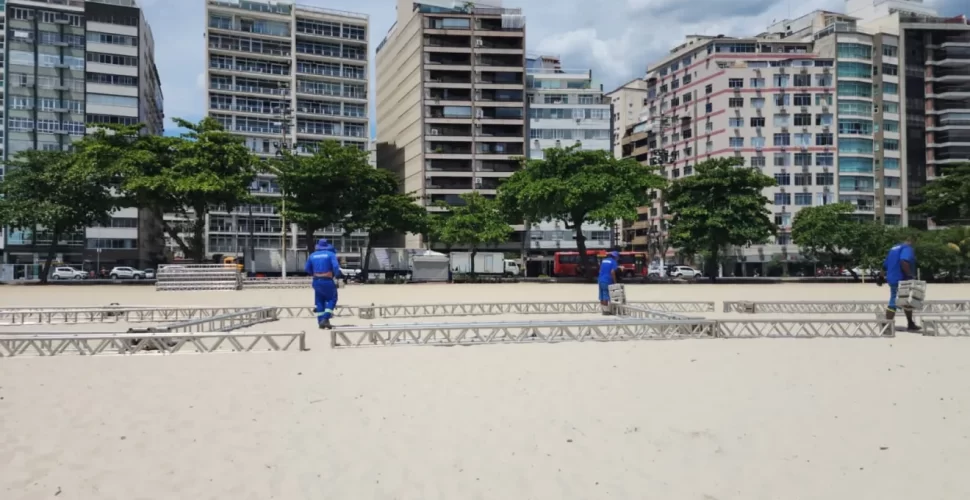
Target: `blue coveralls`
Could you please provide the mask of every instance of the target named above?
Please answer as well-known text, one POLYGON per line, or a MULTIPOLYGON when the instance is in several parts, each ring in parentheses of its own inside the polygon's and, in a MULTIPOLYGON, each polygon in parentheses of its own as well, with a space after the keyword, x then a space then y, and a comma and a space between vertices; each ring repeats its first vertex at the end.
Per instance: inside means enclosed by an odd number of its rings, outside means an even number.
POLYGON ((599 300, 602 302, 608 302, 610 299, 609 290, 609 286, 614 284, 613 273, 618 267, 617 257, 611 254, 602 260, 600 267, 598 278, 598 282, 599 300))
POLYGON ((342 274, 334 247, 328 243, 324 238, 317 242, 314 253, 309 256, 305 266, 305 272, 313 277, 312 282, 312 287, 314 291, 315 308, 318 324, 323 325, 332 317, 337 302, 338 296, 336 281, 342 274), (320 276, 330 272, 330 277, 320 276))
POLYGON ((915 253, 911 245, 904 242, 893 247, 889 252, 884 262, 883 266, 885 271, 886 281, 889 285, 890 293, 890 298, 887 310, 894 313, 897 309, 896 302, 897 298, 899 282, 913 278, 904 274, 902 267, 902 262, 908 262, 910 271, 915 273, 916 265, 915 253))

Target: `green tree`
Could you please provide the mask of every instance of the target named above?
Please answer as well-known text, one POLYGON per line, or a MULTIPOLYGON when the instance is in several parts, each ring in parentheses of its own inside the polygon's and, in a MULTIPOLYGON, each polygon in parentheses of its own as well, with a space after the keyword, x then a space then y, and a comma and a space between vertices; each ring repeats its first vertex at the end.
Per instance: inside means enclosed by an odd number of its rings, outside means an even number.
POLYGON ((916 206, 910 208, 912 212, 922 214, 932 219, 936 223, 942 225, 951 225, 966 224, 970 219, 970 162, 952 166, 947 166, 945 174, 928 183, 922 190, 923 202, 916 206))
POLYGON ((464 203, 448 207, 451 211, 450 215, 437 219, 438 225, 434 230, 438 241, 448 246, 468 246, 471 254, 471 273, 475 273, 474 261, 479 249, 485 246, 501 243, 507 241, 512 231, 497 201, 489 199, 475 191, 460 196, 464 203))
POLYGON ((669 224, 671 243, 686 253, 695 254, 705 251, 710 255, 706 270, 712 281, 716 278, 720 252, 728 246, 743 246, 766 243, 776 230, 767 206, 770 202, 762 193, 763 189, 776 185, 774 180, 755 169, 743 167, 743 160, 739 158, 714 158, 695 165, 695 175, 681 178, 673 182, 665 195, 672 218, 669 224))
POLYGON ((140 126, 125 127, 109 126, 85 138, 81 153, 87 160, 119 175, 121 195, 131 204, 150 210, 161 223, 162 227, 188 258, 201 263, 205 258, 205 227, 208 214, 215 208, 233 209, 251 199, 249 188, 254 175, 255 158, 245 146, 241 138, 226 131, 218 121, 208 117, 195 124, 176 117, 175 124, 189 130, 179 137, 164 137, 139 134, 140 126), (175 214, 183 222, 171 223, 163 219, 163 214, 175 214))
POLYGON ((650 204, 650 191, 664 188, 667 182, 657 172, 657 167, 644 166, 632 159, 616 159, 609 151, 585 150, 573 146, 566 148, 551 148, 544 150, 544 159, 522 160, 522 168, 499 186, 498 198, 503 210, 509 218, 516 221, 527 220, 531 222, 558 220, 563 222, 566 228, 575 231, 577 248, 585 269, 592 270, 582 229, 583 223, 597 223, 610 228, 619 219, 635 220, 637 207, 650 204))
POLYGON ((368 162, 368 153, 352 146, 343 146, 335 141, 325 141, 319 145, 313 155, 301 156, 285 151, 281 158, 270 163, 268 170, 278 175, 277 181, 282 190, 285 203, 283 214, 289 222, 297 222, 305 233, 305 247, 308 253, 312 253, 315 246, 314 233, 330 226, 343 224, 358 205, 356 199, 361 191, 361 183, 371 180, 374 169, 368 162))
POLYGON ((364 281, 368 279, 369 262, 374 242, 379 238, 394 234, 409 233, 418 234, 425 233, 429 226, 428 213, 424 207, 417 204, 417 196, 400 193, 397 178, 387 170, 371 168, 365 181, 358 183, 355 198, 356 205, 342 224, 346 235, 358 230, 366 230, 368 234, 367 244, 362 261, 361 275, 364 281))
POLYGON ((7 175, 0 187, 0 225, 34 232, 45 231, 50 234, 52 242, 45 258, 40 280, 46 284, 50 268, 57 251, 57 243, 63 236, 83 231, 86 227, 105 222, 120 202, 111 191, 116 177, 110 172, 101 170, 91 163, 81 161, 72 151, 19 151, 7 165, 7 175))
POLYGON ((853 205, 846 203, 838 203, 804 208, 797 212, 792 223, 792 241, 799 246, 803 254, 813 259, 832 265, 841 265, 848 264, 848 250, 859 223, 849 218, 854 211, 853 205))

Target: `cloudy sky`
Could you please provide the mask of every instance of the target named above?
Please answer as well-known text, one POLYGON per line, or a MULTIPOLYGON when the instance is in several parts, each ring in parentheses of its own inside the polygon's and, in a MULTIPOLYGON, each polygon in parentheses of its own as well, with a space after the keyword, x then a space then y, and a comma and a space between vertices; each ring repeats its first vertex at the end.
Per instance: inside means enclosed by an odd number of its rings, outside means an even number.
MULTIPOLYGON (((659 57, 689 34, 728 35, 750 34, 761 30, 774 20, 800 16, 814 9, 843 10, 844 0, 504 0, 504 7, 522 7, 527 21, 528 51, 561 55, 566 68, 591 68, 596 79, 609 89, 643 73, 647 63, 659 57)), ((140 0, 153 31, 156 42, 156 59, 163 84, 166 116, 198 120, 205 112, 204 73, 204 0, 140 0)), ((301 0, 303 4, 364 13, 371 17, 371 54, 395 20, 395 0, 301 0)), ((970 14, 970 0, 926 0, 926 4, 935 4, 943 15, 970 14)))

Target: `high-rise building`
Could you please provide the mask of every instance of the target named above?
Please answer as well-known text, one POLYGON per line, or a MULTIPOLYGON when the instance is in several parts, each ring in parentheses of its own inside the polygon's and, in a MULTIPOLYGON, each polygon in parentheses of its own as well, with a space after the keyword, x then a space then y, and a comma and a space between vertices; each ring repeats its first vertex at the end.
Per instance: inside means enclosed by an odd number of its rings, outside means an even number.
MULTIPOLYGON (((610 116, 610 100, 604 96, 602 86, 593 81, 592 72, 587 69, 564 69, 558 56, 541 55, 527 57, 527 86, 529 129, 528 159, 542 159, 547 148, 575 146, 585 150, 611 150, 610 116)), ((552 255, 558 251, 575 251, 577 247, 574 229, 566 229, 562 221, 545 221, 530 224, 528 231, 528 261, 533 262, 551 262, 552 255)), ((581 229, 586 239, 587 250, 597 250, 606 249, 611 245, 613 228, 594 224, 584 224, 581 229)), ((551 268, 537 270, 530 274, 551 274, 551 268)))
MULTIPOLYGON (((145 124, 144 134, 160 134, 163 128, 163 100, 159 75, 155 65, 153 34, 136 0, 6 0, 6 35, 5 53, 6 69, 4 153, 7 159, 23 149, 63 150, 98 124, 145 124)), ((152 215, 134 208, 125 208, 114 213, 105 227, 87 228, 84 233, 65 235, 57 245, 57 260, 67 264, 148 266, 158 258, 160 243, 152 215)), ((6 238, 6 263, 32 264, 42 260, 52 242, 48 232, 38 227, 38 231, 26 230, 9 231, 6 238)))
MULTIPOLYGON (((495 196, 497 186, 518 168, 517 158, 526 154, 525 21, 520 9, 508 9, 471 2, 398 0, 396 22, 377 49, 377 159, 379 167, 390 169, 401 177, 405 191, 418 194, 431 212, 438 210, 437 201, 453 205, 463 202, 459 195, 476 190, 486 196, 495 196)), ((521 225, 509 243, 499 248, 519 251, 522 243, 521 225)), ((410 247, 422 245, 420 236, 411 235, 403 243, 410 247)))
MULTIPOLYGON (((961 46, 970 40, 970 28, 963 17, 948 19, 929 16, 919 0, 849 0, 847 7, 877 18, 860 19, 841 13, 816 11, 796 19, 776 22, 766 32, 750 38, 692 37, 648 70, 647 107, 639 123, 625 130, 622 155, 661 165, 670 180, 692 174, 692 164, 714 157, 741 157, 746 164, 774 177, 779 185, 766 190, 779 232, 772 244, 740 250, 739 260, 757 266, 771 260, 794 261, 799 250, 791 244, 790 222, 800 208, 842 202, 853 204, 856 219, 894 225, 926 226, 906 208, 918 201, 919 190, 942 166, 968 157, 960 139, 966 128, 964 86, 970 79, 970 57, 961 46)), ((652 206, 642 208, 640 219, 624 229, 634 247, 646 249, 665 229, 666 212, 661 198, 652 206)))
MULTIPOLYGON (((274 157, 282 148, 291 147, 301 154, 310 154, 321 141, 332 140, 367 151, 369 138, 368 101, 368 15, 301 5, 284 0, 206 0, 207 80, 208 114, 231 131, 244 137, 246 145, 261 158, 274 157)), ((270 199, 282 195, 273 175, 261 175, 253 181, 252 192, 267 201, 229 211, 215 211, 208 217, 207 254, 245 255, 249 250, 279 250, 284 245, 281 219, 270 199)), ((351 260, 365 247, 366 237, 362 232, 344 238, 341 228, 331 227, 318 232, 316 236, 329 238, 343 258, 351 260)), ((288 224, 286 249, 305 248, 302 232, 295 224, 288 224)))
POLYGON ((618 158, 622 158, 622 148, 621 141, 626 128, 639 122, 639 118, 644 106, 647 90, 646 80, 640 78, 636 78, 607 93, 606 96, 610 98, 611 108, 611 143, 614 156, 618 158))

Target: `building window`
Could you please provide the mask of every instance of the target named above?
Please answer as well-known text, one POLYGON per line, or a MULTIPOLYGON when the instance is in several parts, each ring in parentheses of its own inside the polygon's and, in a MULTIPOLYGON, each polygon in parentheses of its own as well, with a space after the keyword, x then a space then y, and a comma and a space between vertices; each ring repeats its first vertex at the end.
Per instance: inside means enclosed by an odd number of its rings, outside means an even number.
POLYGON ((794 186, 810 186, 812 183, 812 177, 810 173, 795 173, 794 176, 794 186))
POLYGON ((705 94, 711 94, 713 91, 713 85, 711 84, 707 84, 705 87, 705 94))
POLYGON ((899 151, 899 140, 895 139, 884 139, 883 144, 884 150, 889 151, 899 151))
POLYGON ((812 193, 795 193, 794 200, 796 206, 808 206, 812 205, 812 193))
POLYGON ((88 62, 106 64, 128 66, 138 66, 138 59, 137 57, 91 52, 86 52, 86 58, 88 62))
POLYGON ((92 31, 87 31, 86 36, 88 43, 97 43, 128 46, 138 46, 138 41, 136 37, 123 35, 96 32, 92 31))
POLYGON ((87 249, 107 249, 120 250, 133 249, 137 248, 137 240, 133 239, 104 239, 92 238, 87 240, 87 249))
POLYGON ((788 127, 790 124, 790 115, 786 114, 773 114, 773 127, 788 127))
POLYGON ((730 147, 738 149, 743 147, 744 145, 744 139, 741 137, 732 137, 730 138, 729 139, 729 143, 730 147))
POLYGON ((791 205, 791 197, 790 193, 774 193, 774 205, 791 205))
POLYGON ((729 78, 729 83, 728 87, 731 88, 743 88, 743 79, 741 78, 731 78, 730 80, 729 78))
POLYGON ((807 74, 795 74, 793 83, 795 87, 807 87, 811 86, 812 75, 807 74))
POLYGON ((754 156, 756 157, 751 157, 749 163, 751 167, 762 168, 766 166, 766 161, 764 156, 754 156))
POLYGON ((815 165, 822 167, 829 167, 834 166, 834 153, 825 152, 825 153, 816 153, 815 165))
POLYGON ((872 47, 868 45, 849 43, 837 43, 837 57, 841 59, 844 58, 871 60, 872 58, 872 47))
POLYGON ((787 87, 789 82, 789 76, 782 74, 777 74, 773 76, 773 87, 787 87))
POLYGON ((736 128, 743 127, 744 120, 740 117, 732 117, 730 118, 729 119, 729 127, 736 128))
POLYGON ((882 67, 882 71, 884 75, 893 76, 898 76, 898 65, 892 64, 884 63, 882 67))
POLYGON ((856 97, 871 98, 873 93, 873 84, 854 81, 845 81, 839 80, 837 83, 837 91, 840 98, 845 97, 856 97))
POLYGON ((790 134, 786 133, 776 133, 773 137, 773 146, 789 146, 791 143, 791 138, 790 134))
POLYGON ((743 107, 744 102, 744 98, 730 98, 728 103, 730 108, 739 108, 743 107))
POLYGON ((812 153, 794 153, 794 166, 812 166, 812 153))
POLYGON ((777 185, 782 186, 789 186, 791 183, 791 175, 787 173, 774 173, 774 179, 777 185))
POLYGON ((751 88, 764 88, 765 86, 765 79, 763 78, 751 78, 749 82, 751 88))
POLYGON ((815 125, 819 126, 831 126, 833 122, 833 115, 828 113, 824 114, 820 114, 816 115, 815 125))
POLYGON ((751 107, 757 109, 761 109, 764 107, 765 103, 765 99, 763 98, 751 98, 750 101, 751 107))
POLYGON ((882 52, 884 57, 898 57, 898 47, 889 45, 883 45, 882 52))
POLYGON ((764 127, 765 125, 765 118, 763 117, 751 117, 750 120, 750 126, 753 127, 764 127))
POLYGON ((883 120, 883 130, 886 132, 892 132, 899 133, 899 122, 894 120, 883 120))
POLYGON ((794 94, 794 106, 807 106, 811 105, 811 94, 804 93, 806 94, 794 94))
POLYGON ((774 94, 774 102, 776 106, 786 106, 790 105, 790 94, 774 94))
POLYGON ((832 186, 834 182, 834 173, 816 173, 815 176, 815 184, 819 186, 832 186))
POLYGON ((713 104, 709 102, 705 104, 705 113, 707 113, 708 114, 713 112, 713 104))
POLYGON ((751 140, 751 145, 757 149, 764 148, 765 144, 766 141, 764 137, 752 137, 751 140))
POLYGON ((781 213, 779 214, 775 214, 775 222, 776 226, 787 227, 791 225, 791 214, 785 213, 781 213))
POLYGON ((137 77, 130 76, 99 73, 88 72, 86 75, 87 82, 93 83, 113 85, 132 86, 138 86, 138 81, 137 77))
POLYGON ((831 146, 834 144, 833 135, 832 133, 820 133, 816 134, 815 141, 816 146, 831 146))
POLYGON ((812 114, 794 114, 794 124, 796 127, 800 126, 804 127, 811 126, 812 122, 812 114))
POLYGON ((898 95, 898 84, 894 83, 887 82, 883 82, 883 93, 891 95, 898 95))
POLYGON ((790 155, 787 153, 774 153, 773 164, 776 167, 785 167, 789 166, 789 161, 790 155))
POLYGON ((99 105, 138 108, 138 98, 134 97, 99 94, 88 93, 86 96, 88 105, 99 105))

